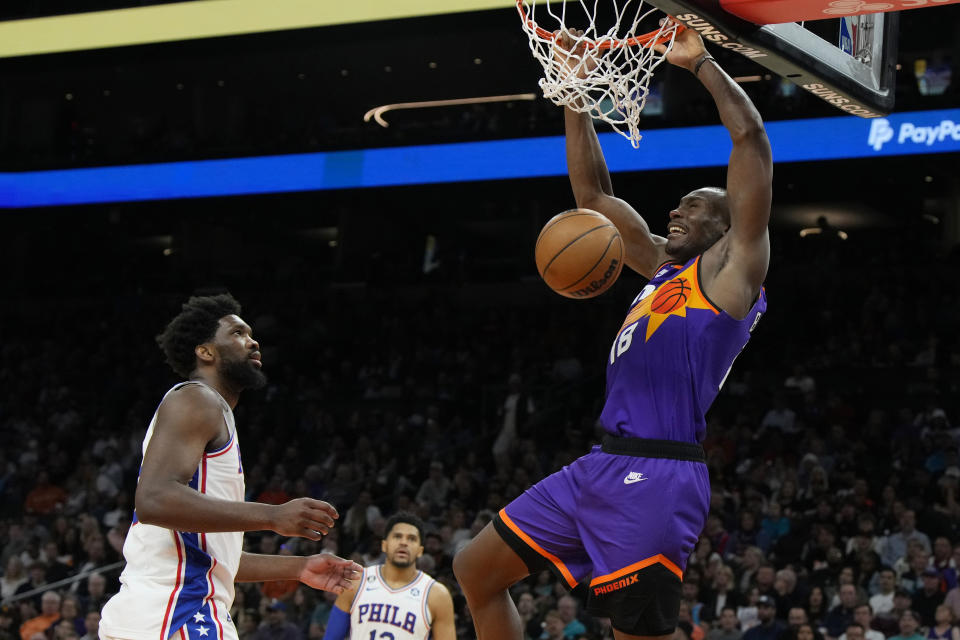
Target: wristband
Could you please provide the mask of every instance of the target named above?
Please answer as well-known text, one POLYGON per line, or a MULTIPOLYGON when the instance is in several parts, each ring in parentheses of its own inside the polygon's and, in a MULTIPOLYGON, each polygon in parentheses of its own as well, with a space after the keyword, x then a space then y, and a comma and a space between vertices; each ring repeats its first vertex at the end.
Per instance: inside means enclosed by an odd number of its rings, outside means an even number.
POLYGON ((708 53, 703 56, 700 59, 695 65, 694 70, 694 74, 698 76, 701 66, 708 60, 716 60, 708 53))
POLYGON ((350 614, 342 610, 335 605, 331 610, 323 639, 326 640, 344 640, 348 634, 350 623, 350 614))

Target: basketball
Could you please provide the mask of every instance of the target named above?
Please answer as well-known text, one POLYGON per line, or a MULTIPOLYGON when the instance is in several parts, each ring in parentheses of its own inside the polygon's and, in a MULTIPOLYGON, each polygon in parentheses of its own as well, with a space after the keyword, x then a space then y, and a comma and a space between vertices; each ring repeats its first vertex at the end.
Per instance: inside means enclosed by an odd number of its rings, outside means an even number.
POLYGON ((615 282, 623 267, 623 243, 617 228, 603 214, 587 209, 574 209, 560 213, 548 221, 539 234, 535 248, 535 258, 539 274, 546 284, 558 294, 575 299, 588 299, 602 294, 615 282))

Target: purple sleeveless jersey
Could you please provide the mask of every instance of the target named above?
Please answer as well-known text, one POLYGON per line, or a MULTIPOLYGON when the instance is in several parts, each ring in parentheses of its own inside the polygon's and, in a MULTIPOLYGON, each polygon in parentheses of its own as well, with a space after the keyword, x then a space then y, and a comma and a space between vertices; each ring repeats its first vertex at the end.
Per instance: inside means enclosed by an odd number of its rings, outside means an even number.
POLYGON ((693 443, 701 442, 705 435, 705 414, 718 393, 737 356, 747 343, 751 332, 766 309, 766 299, 763 290, 744 320, 737 320, 715 306, 699 288, 699 256, 683 264, 664 264, 634 301, 608 355, 607 362, 607 394, 600 420, 606 432, 616 436, 648 438, 693 443))
MULTIPOLYGON (((534 485, 501 510, 493 524, 501 536, 531 567, 545 561, 571 588, 590 575, 591 598, 606 598, 639 583, 644 572, 657 571, 671 579, 675 588, 702 529, 711 502, 708 466, 699 461, 607 453, 598 445, 591 452, 534 485)), ((605 430, 614 436, 697 443, 705 436, 705 414, 767 305, 763 290, 744 320, 736 320, 710 302, 699 286, 699 256, 684 264, 665 264, 635 299, 609 353, 607 373, 607 398, 600 418, 605 430)))

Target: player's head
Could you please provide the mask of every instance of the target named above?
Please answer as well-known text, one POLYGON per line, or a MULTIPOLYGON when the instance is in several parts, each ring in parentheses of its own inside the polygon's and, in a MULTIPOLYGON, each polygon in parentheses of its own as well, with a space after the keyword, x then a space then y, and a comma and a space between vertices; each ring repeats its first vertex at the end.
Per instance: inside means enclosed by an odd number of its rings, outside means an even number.
POLYGON ((682 198, 679 204, 669 215, 667 242, 665 251, 672 259, 684 262, 705 251, 722 237, 731 224, 726 190, 718 187, 703 187, 689 193, 682 198))
POLYGON ((239 316, 242 307, 229 293, 212 296, 194 296, 184 303, 180 312, 156 339, 174 371, 185 378, 191 378, 198 370, 212 368, 225 382, 238 391, 260 388, 267 382, 261 370, 259 345, 252 337, 252 330, 239 316))
POLYGON ((382 551, 386 554, 386 562, 400 568, 406 568, 412 566, 423 553, 423 522, 417 517, 407 512, 397 512, 386 521, 384 537, 381 546, 382 551))

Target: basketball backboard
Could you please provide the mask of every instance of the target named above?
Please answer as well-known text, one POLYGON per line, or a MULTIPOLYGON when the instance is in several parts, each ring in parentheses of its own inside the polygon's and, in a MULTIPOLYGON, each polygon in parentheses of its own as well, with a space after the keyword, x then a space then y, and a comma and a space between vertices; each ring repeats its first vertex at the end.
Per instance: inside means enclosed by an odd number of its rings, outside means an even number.
MULTIPOLYGON (((897 3, 869 3, 858 0, 851 1, 807 0, 801 2, 729 0, 651 0, 653 4, 689 28, 697 30, 708 43, 738 52, 849 114, 870 118, 883 116, 893 110, 899 16, 894 10, 919 5, 920 0, 901 0, 897 3), (849 39, 855 36, 857 40, 856 50, 849 53, 840 47, 840 16, 862 14, 871 11, 879 12, 860 17, 853 33, 846 34, 849 39), (794 20, 813 19, 832 19, 837 23, 835 40, 829 41, 794 20), (819 14, 813 5, 823 5, 819 14)), ((852 51, 852 42, 847 42, 848 49, 852 51)))

